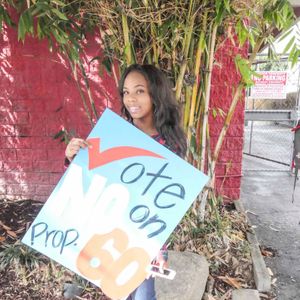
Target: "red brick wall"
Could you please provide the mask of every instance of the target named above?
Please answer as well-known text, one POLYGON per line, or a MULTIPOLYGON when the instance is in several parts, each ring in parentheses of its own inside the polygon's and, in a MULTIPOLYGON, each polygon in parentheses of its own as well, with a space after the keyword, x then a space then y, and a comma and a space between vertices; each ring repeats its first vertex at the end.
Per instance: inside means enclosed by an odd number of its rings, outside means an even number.
MULTIPOLYGON (((216 53, 215 62, 212 77, 212 87, 210 105, 211 111, 209 117, 211 144, 213 150, 224 123, 224 118, 219 113, 215 118, 212 113, 212 109, 220 108, 227 113, 236 88, 240 78, 236 69, 234 61, 234 57, 239 53, 246 58, 248 47, 246 46, 241 49, 230 40, 228 39, 216 53)), ((219 193, 223 195, 225 200, 239 199, 240 195, 241 176, 242 164, 243 135, 244 129, 244 117, 245 95, 243 95, 237 105, 236 110, 233 116, 223 144, 221 150, 216 168, 216 186, 219 193)))
MULTIPOLYGON (((47 41, 42 42, 35 39, 27 38, 24 45, 17 41, 17 35, 15 30, 7 29, 0 37, 0 127, 0 197, 4 198, 46 200, 61 176, 63 171, 63 165, 65 144, 53 139, 54 135, 59 132, 62 125, 76 136, 86 137, 91 128, 89 121, 83 109, 81 98, 67 61, 55 52, 49 53, 47 41)), ((94 37, 87 42, 85 54, 83 57, 86 63, 86 69, 94 99, 99 113, 107 106, 118 112, 119 108, 119 102, 114 80, 105 74, 100 78, 98 72, 97 61, 87 64, 93 57, 99 55, 99 44, 94 37), (108 98, 104 97, 101 91, 105 88, 108 94, 108 98)))
MULTIPOLYGON (((53 189, 63 172, 64 144, 53 138, 62 125, 67 129, 73 131, 76 136, 86 137, 91 128, 84 112, 78 90, 68 64, 61 55, 54 52, 49 52, 47 42, 42 42, 31 38, 27 38, 24 45, 17 41, 17 36, 15 30, 7 29, 0 37, 0 146, 0 198, 27 199, 32 199, 45 201, 53 189)), ((244 112, 244 101, 240 101, 233 119, 233 123, 228 132, 217 169, 217 185, 220 192, 233 199, 239 198, 240 189, 244 112), (229 166, 227 161, 231 161, 231 168, 226 171, 229 166)), ((211 108, 221 107, 225 112, 231 100, 232 88, 238 79, 231 55, 239 50, 228 42, 218 53, 216 59, 217 63, 213 72, 213 88, 211 96, 211 108)), ((96 38, 90 38, 86 46, 84 58, 93 96, 99 113, 107 106, 118 112, 119 108, 118 96, 116 92, 114 80, 105 73, 100 78, 98 73, 97 62, 88 63, 92 57, 99 55, 99 44, 96 38), (104 88, 109 94, 108 100, 101 92, 104 88)), ((210 123, 212 140, 215 144, 217 134, 222 126, 223 120, 220 116, 214 118, 210 114, 210 123)))

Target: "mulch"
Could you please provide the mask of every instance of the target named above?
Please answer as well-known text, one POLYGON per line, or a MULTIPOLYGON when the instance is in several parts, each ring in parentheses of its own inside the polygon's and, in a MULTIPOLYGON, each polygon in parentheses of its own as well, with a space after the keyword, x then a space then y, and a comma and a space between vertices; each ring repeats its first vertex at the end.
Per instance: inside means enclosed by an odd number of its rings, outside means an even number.
POLYGON ((17 239, 22 238, 26 230, 30 224, 37 215, 44 203, 28 200, 16 201, 0 200, 0 242, 14 243, 17 239))

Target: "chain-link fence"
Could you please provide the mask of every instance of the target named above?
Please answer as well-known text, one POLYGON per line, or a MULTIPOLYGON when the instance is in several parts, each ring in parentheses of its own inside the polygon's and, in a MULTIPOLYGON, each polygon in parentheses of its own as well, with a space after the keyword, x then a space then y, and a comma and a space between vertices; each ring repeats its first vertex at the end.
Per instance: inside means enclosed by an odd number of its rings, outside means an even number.
POLYGON ((259 171, 268 169, 271 171, 289 171, 291 166, 293 146, 293 139, 294 135, 291 130, 293 126, 292 122, 256 121, 248 121, 245 127, 244 138, 244 146, 243 153, 257 159, 258 163, 255 164, 255 170, 259 171))

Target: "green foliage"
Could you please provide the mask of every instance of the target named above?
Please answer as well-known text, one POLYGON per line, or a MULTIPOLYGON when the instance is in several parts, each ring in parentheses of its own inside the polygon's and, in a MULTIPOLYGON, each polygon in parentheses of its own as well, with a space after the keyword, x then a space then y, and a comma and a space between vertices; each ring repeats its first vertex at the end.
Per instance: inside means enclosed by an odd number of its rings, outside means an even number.
POLYGON ((241 75, 243 83, 248 87, 249 86, 253 85, 254 83, 252 79, 252 76, 255 72, 252 70, 248 60, 244 58, 241 57, 241 55, 237 55, 235 58, 235 63, 241 75))
POLYGON ((9 14, 5 8, 1 3, 0 6, 0 32, 2 31, 2 27, 3 23, 5 23, 10 26, 14 26, 15 25, 12 20, 9 14))
POLYGON ((42 258, 41 255, 32 249, 24 245, 18 241, 14 244, 5 244, 1 245, 0 258, 0 271, 4 270, 10 266, 15 266, 16 268, 23 267, 27 270, 32 270, 38 267, 41 262, 44 262, 45 258, 42 258))

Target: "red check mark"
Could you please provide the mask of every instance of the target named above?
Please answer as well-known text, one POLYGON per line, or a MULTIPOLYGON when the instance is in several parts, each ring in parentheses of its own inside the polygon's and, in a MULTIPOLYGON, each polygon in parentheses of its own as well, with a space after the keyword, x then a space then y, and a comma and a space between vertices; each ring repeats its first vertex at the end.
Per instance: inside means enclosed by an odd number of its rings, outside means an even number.
POLYGON ((87 140, 90 145, 88 149, 89 161, 89 170, 91 170, 98 167, 109 163, 118 160, 131 157, 142 156, 147 156, 159 158, 165 158, 153 152, 140 148, 133 147, 127 146, 122 146, 116 147, 100 152, 100 138, 92 138, 87 140))

